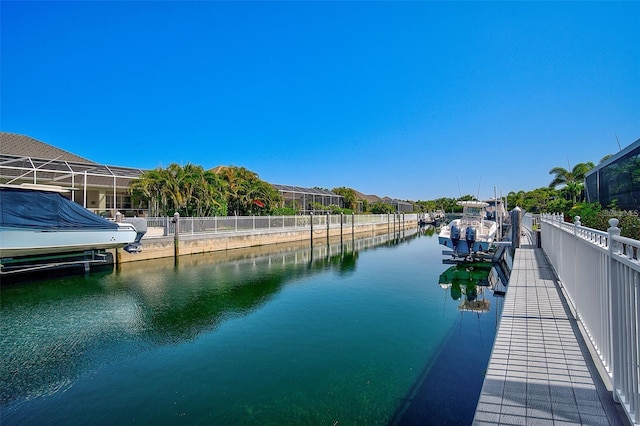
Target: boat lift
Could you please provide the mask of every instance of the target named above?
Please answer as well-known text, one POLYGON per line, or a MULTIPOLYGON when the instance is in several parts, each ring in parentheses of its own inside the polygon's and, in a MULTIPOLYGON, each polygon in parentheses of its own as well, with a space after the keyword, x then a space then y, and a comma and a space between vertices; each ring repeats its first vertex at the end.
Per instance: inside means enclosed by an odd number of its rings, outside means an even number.
POLYGON ((12 258, 4 258, 0 259, 0 276, 4 276, 22 273, 29 273, 47 270, 65 268, 83 268, 85 273, 89 273, 92 266, 107 266, 113 264, 113 255, 105 250, 87 250, 83 252, 69 253, 62 253, 47 255, 12 258))

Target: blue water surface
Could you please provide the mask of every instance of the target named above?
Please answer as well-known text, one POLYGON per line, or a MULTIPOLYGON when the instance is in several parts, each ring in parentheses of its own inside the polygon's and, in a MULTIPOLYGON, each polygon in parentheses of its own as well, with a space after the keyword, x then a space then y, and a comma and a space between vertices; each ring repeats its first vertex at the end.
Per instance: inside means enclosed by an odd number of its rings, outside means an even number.
POLYGON ((306 246, 284 246, 183 257, 176 264, 173 259, 138 262, 125 265, 117 271, 1 286, 1 424, 280 424, 356 425, 361 424, 470 424, 496 331, 501 300, 487 291, 480 295, 490 303, 488 312, 461 312, 461 300, 452 300, 450 289, 439 286, 439 276, 447 269, 434 233, 407 233, 402 236, 327 244, 315 243, 313 250, 306 246))

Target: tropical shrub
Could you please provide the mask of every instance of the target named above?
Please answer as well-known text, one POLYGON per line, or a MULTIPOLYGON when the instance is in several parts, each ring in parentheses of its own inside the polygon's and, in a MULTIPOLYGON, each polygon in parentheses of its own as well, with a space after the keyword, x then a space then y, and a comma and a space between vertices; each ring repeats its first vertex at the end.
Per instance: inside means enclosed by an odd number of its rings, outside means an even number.
POLYGON ((391 205, 386 203, 380 202, 376 202, 371 204, 370 203, 369 209, 371 213, 376 214, 393 213, 395 212, 395 208, 391 205))
POLYGON ((576 216, 580 216, 580 221, 583 226, 603 231, 607 231, 610 226, 609 220, 615 218, 619 220, 618 226, 621 230, 621 235, 633 239, 640 240, 640 218, 637 212, 633 211, 607 210, 603 210, 599 203, 579 203, 564 214, 567 221, 574 222, 576 216))
POLYGON ((297 214, 297 210, 293 208, 289 207, 276 207, 271 209, 270 214, 274 216, 284 216, 295 215, 297 214))

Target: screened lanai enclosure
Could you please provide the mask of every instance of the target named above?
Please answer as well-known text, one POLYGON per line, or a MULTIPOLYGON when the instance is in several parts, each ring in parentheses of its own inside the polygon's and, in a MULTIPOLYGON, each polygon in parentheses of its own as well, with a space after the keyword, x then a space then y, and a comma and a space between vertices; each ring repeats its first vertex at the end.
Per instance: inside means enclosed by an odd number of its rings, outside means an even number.
MULTIPOLYGON (((91 211, 106 217, 114 217, 117 211, 127 216, 154 216, 148 205, 133 205, 131 196, 128 189, 131 182, 143 173, 142 169, 103 165, 95 163, 40 158, 0 154, 0 184, 18 184, 25 183, 34 184, 55 185, 72 189, 69 198, 91 211)), ((273 185, 283 196, 283 205, 294 209, 301 214, 324 212, 326 207, 333 206, 343 207, 343 197, 325 189, 280 185, 273 185)))
MULTIPOLYGON (((106 217, 115 217, 116 211, 128 216, 158 216, 159 212, 158 206, 153 202, 149 205, 143 203, 134 205, 129 189, 130 183, 144 173, 143 169, 103 165, 35 139, 29 136, 0 131, 0 184, 31 184, 54 185, 72 189, 68 197, 89 210, 106 217)), ((330 206, 344 207, 343 197, 326 189, 281 185, 273 185, 283 197, 283 206, 293 208, 298 214, 308 214, 312 212, 326 212, 330 206)))
POLYGON ((343 197, 331 191, 324 189, 272 184, 280 193, 283 199, 283 206, 291 208, 302 214, 325 212, 326 210, 320 207, 336 206, 342 208, 344 207, 343 197))
POLYGON ((588 202, 597 202, 606 208, 613 203, 618 209, 634 211, 640 211, 640 138, 630 145, 598 165, 585 175, 585 186, 586 194, 588 202))
POLYGON ((134 207, 128 188, 131 181, 139 176, 143 171, 139 169, 102 165, 96 163, 69 161, 61 159, 45 159, 23 156, 0 154, 0 184, 11 184, 18 185, 24 183, 33 184, 54 185, 72 189, 69 198, 86 208, 105 217, 114 217, 117 210, 127 216, 142 216, 147 214, 147 207, 140 205, 134 207))

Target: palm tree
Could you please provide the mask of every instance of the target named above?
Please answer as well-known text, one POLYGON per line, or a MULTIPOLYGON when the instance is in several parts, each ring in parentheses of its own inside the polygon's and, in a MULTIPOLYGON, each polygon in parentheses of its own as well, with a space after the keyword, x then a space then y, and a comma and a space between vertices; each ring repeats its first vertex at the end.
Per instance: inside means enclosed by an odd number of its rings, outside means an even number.
POLYGON ((555 177, 549 185, 550 188, 555 188, 561 185, 565 186, 567 193, 571 196, 574 203, 577 203, 577 198, 581 193, 584 183, 583 184, 584 178, 587 172, 595 167, 594 163, 590 162, 585 163, 579 163, 575 165, 571 171, 569 171, 561 167, 555 167, 551 169, 549 173, 555 175, 555 177))
POLYGON ((167 198, 165 189, 167 176, 166 172, 162 168, 158 168, 144 172, 138 179, 131 182, 130 191, 135 200, 148 201, 152 207, 152 215, 165 215, 169 207, 169 202, 167 198))
POLYGON ((278 206, 281 200, 279 192, 270 184, 260 179, 257 174, 243 167, 230 166, 228 167, 218 167, 213 170, 225 183, 226 193, 226 197, 229 209, 234 215, 241 215, 262 214, 268 212, 273 208, 278 206))
POLYGON ((507 204, 511 209, 511 206, 516 207, 516 206, 521 207, 523 207, 525 200, 526 192, 522 190, 517 191, 519 192, 512 191, 507 194, 507 204))
POLYGON ((205 172, 201 166, 188 164, 183 167, 175 163, 170 165, 166 169, 158 168, 145 172, 137 179, 133 181, 130 187, 131 192, 135 197, 155 204, 154 214, 170 215, 177 211, 183 216, 193 216, 226 215, 226 202, 222 190, 223 186, 218 177, 210 172, 205 172))
POLYGON ((349 209, 355 210, 357 206, 357 202, 356 201, 357 197, 355 192, 352 188, 342 187, 337 188, 333 188, 331 191, 343 197, 344 208, 349 209))
POLYGON ((603 156, 599 162, 599 164, 604 162, 613 156, 613 154, 608 154, 604 156, 603 156))

